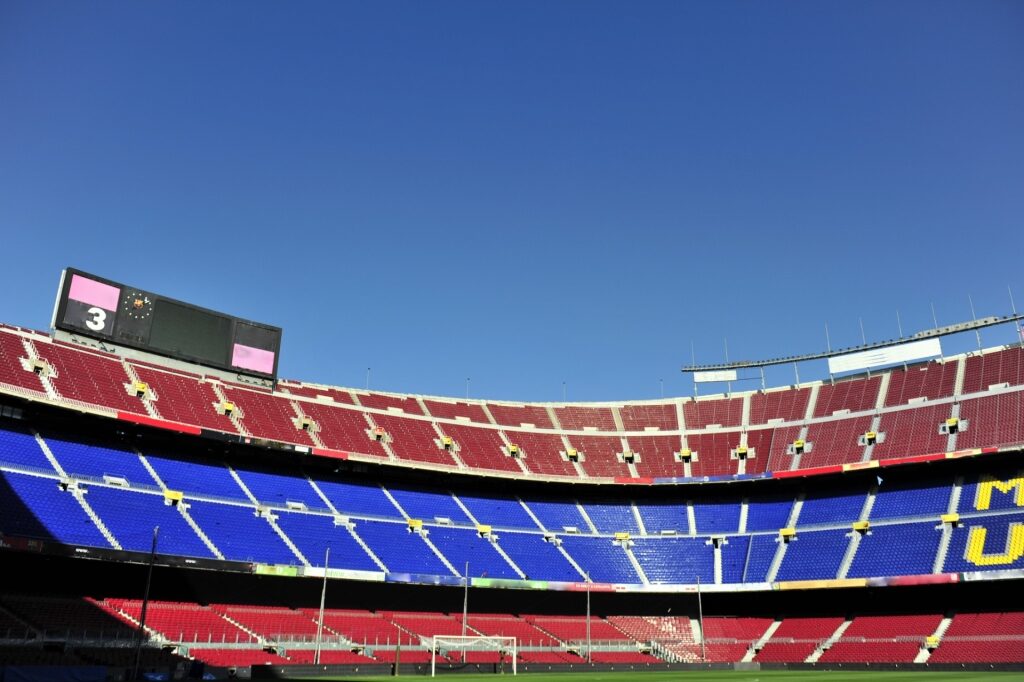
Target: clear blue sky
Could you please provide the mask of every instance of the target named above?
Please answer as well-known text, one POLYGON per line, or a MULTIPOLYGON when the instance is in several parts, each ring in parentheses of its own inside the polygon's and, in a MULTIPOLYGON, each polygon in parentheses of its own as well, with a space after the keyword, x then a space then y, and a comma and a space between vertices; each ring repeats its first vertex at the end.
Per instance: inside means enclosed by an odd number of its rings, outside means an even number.
MULTIPOLYGON (((691 340, 699 362, 720 361, 726 336, 733 360, 821 350, 828 321, 834 346, 860 342, 859 317, 870 339, 895 337, 897 308, 907 332, 931 327, 931 301, 942 324, 969 318, 970 292, 980 315, 1008 313, 1007 285, 1024 303, 1024 2, 478 2, 58 2, 5 0, 0 7, 0 317, 4 322, 46 329, 61 268, 71 265, 156 292, 284 327, 282 376, 361 387, 371 366, 373 388, 462 396, 468 376, 473 397, 558 401, 565 380, 570 401, 643 398, 691 392, 678 366, 689 361, 691 340)), ((1012 328, 984 333, 986 345, 1012 340, 1012 328)))

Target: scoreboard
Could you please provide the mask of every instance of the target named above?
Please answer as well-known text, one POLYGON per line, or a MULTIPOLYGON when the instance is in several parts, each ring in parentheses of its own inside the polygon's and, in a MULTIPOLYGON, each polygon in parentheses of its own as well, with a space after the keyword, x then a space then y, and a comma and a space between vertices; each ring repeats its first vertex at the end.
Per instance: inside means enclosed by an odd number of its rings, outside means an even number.
POLYGON ((55 328, 177 359, 264 378, 276 379, 282 332, 280 328, 237 318, 118 283, 68 267, 62 275, 53 322, 55 328))

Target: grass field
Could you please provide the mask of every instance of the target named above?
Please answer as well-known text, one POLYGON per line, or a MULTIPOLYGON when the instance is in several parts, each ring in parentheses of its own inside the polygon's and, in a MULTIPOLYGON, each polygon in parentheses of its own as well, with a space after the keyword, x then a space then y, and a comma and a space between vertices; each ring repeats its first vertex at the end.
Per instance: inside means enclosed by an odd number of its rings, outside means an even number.
MULTIPOLYGON (((948 672, 926 671, 708 671, 658 671, 654 672, 571 672, 551 674, 545 673, 529 673, 522 676, 523 682, 629 682, 636 679, 645 682, 814 682, 818 680, 829 682, 983 682, 989 680, 1000 682, 1010 682, 1014 680, 1024 680, 1024 672, 948 672)), ((452 682, 495 682, 497 675, 472 675, 454 674, 437 676, 452 682)), ((395 680, 391 677, 342 676, 314 678, 321 681, 331 680, 335 682, 366 682, 370 680, 395 680)), ((422 676, 405 675, 397 679, 416 679, 422 676)))

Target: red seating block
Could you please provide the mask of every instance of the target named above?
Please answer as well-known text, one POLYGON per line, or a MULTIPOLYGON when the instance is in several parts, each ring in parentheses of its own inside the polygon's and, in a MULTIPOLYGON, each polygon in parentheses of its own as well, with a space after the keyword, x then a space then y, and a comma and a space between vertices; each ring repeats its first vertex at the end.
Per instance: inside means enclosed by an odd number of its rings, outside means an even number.
POLYGON ((810 394, 810 389, 787 389, 777 390, 761 393, 756 393, 751 396, 750 417, 750 424, 764 424, 773 419, 783 419, 788 422, 803 420, 810 394))
POLYGON ((440 438, 430 422, 422 420, 411 419, 393 415, 372 414, 371 417, 375 424, 384 428, 391 437, 390 447, 399 459, 443 465, 454 468, 456 464, 449 452, 439 447, 434 441, 440 438))
POLYGON ((241 414, 241 422, 253 436, 288 443, 293 443, 311 446, 313 442, 307 432, 297 427, 294 421, 297 416, 289 400, 268 393, 225 385, 223 391, 228 400, 234 404, 241 414))
POLYGON ((424 403, 432 416, 439 418, 450 419, 454 420, 458 417, 465 417, 475 422, 487 424, 491 423, 481 405, 476 403, 468 403, 456 401, 452 402, 425 399, 424 403))
POLYGON ((356 394, 362 406, 374 409, 387 410, 390 408, 397 408, 403 410, 406 414, 422 415, 423 412, 415 398, 397 396, 385 394, 357 392, 356 394))
POLYGON ((685 472, 683 463, 675 461, 675 454, 681 450, 681 439, 678 435, 666 436, 629 436, 628 441, 630 449, 635 453, 639 454, 639 460, 636 464, 636 469, 641 476, 665 477, 682 477, 685 472))
POLYGON ((20 358, 28 358, 28 354, 22 342, 22 337, 0 329, 0 383, 40 393, 44 393, 44 388, 38 376, 32 372, 25 369, 20 362, 20 358))
POLYGON ((581 462, 583 468, 590 477, 630 477, 629 467, 624 463, 618 461, 617 454, 624 450, 621 439, 617 437, 584 436, 572 434, 568 438, 571 446, 584 455, 581 462))
POLYGON ((833 385, 827 382, 820 387, 814 411, 814 417, 829 416, 839 410, 848 409, 852 412, 868 411, 874 408, 878 395, 879 386, 881 381, 880 375, 870 377, 838 381, 833 385))
POLYGON ((532 472, 545 475, 579 477, 572 463, 562 458, 560 452, 565 451, 566 447, 561 436, 554 434, 540 433, 532 431, 513 431, 506 428, 505 433, 511 443, 517 445, 523 453, 523 461, 532 472))
POLYGON ((673 402, 668 404, 627 404, 618 409, 625 431, 642 431, 649 427, 655 427, 667 431, 674 431, 679 429, 676 406, 673 402))
POLYGON ((740 426, 742 415, 743 398, 715 398, 684 402, 683 406, 685 427, 689 430, 702 429, 712 424, 717 424, 723 427, 740 426))
POLYGON ((906 369, 898 368, 890 371, 890 380, 885 405, 890 406, 904 405, 912 398, 925 397, 932 400, 953 395, 957 366, 957 362, 943 362, 939 361, 912 366, 906 369))
POLYGON ((359 409, 314 402, 302 401, 300 405, 300 410, 318 425, 317 435, 326 448, 345 452, 365 454, 384 458, 388 456, 381 443, 369 435, 370 426, 365 417, 366 413, 359 409))
POLYGON ((231 433, 238 431, 228 417, 217 412, 215 406, 221 402, 210 384, 193 375, 177 373, 158 369, 145 365, 132 363, 136 373, 140 380, 147 383, 156 397, 154 404, 160 415, 165 419, 209 429, 231 433))
POLYGON ((59 342, 47 343, 36 341, 35 346, 41 358, 45 359, 56 370, 56 376, 52 376, 53 385, 62 397, 116 410, 145 415, 146 411, 141 400, 127 391, 131 380, 119 359, 72 347, 59 342))
POLYGON ((1024 348, 1015 346, 1003 350, 967 357, 964 381, 962 392, 966 394, 974 393, 986 390, 989 386, 1007 383, 1013 386, 1024 384, 1024 348))
POLYGON ((617 431, 611 409, 607 407, 586 407, 578 405, 555 407, 554 412, 563 430, 582 430, 586 427, 594 427, 601 431, 617 431))
POLYGON ((440 426, 445 435, 452 437, 459 447, 458 454, 459 458, 468 466, 475 469, 489 469, 503 471, 522 472, 516 460, 504 453, 501 449, 504 443, 497 430, 476 427, 465 425, 444 423, 440 426))
POLYGON ((487 407, 497 423, 502 425, 518 427, 524 424, 532 424, 537 428, 550 429, 554 427, 545 407, 537 405, 518 405, 494 403, 489 403, 487 407))

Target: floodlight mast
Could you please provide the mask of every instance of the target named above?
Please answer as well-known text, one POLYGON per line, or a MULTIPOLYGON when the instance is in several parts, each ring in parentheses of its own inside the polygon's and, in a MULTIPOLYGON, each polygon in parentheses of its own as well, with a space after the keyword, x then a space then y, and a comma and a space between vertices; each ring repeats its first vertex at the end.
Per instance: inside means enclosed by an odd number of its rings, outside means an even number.
POLYGON ((698 574, 697 579, 697 587, 698 609, 699 620, 701 635, 701 652, 702 662, 706 662, 706 634, 704 626, 702 604, 702 598, 700 577, 698 574))
POLYGON ((592 646, 591 623, 591 579, 588 571, 586 574, 587 595, 586 606, 586 630, 587 650, 586 663, 592 663, 592 646))
POLYGON ((465 637, 467 632, 468 606, 469 571, 469 563, 467 560, 465 564, 464 585, 463 616, 461 633, 462 637, 465 637))
POLYGON ((329 558, 330 546, 328 545, 325 551, 324 572, 317 628, 316 645, 314 655, 314 664, 319 665, 321 656, 325 608, 325 601, 327 585, 327 575, 329 563, 329 558))
POLYGON ((146 622, 153 571, 156 555, 159 533, 159 526, 155 526, 153 532, 151 550, 149 559, 143 599, 142 603, 136 642, 135 647, 134 667, 133 672, 132 679, 136 680, 140 679, 141 653, 143 641, 145 637, 146 622))

